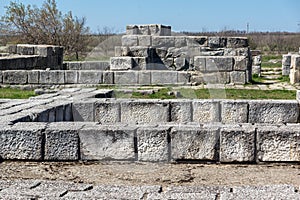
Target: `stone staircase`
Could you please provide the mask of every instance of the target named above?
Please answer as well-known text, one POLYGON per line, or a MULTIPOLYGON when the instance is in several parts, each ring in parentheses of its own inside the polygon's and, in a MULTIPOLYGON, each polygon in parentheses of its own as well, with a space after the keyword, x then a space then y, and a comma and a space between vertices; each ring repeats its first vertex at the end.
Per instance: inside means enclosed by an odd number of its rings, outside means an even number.
POLYGON ((261 71, 261 77, 266 80, 263 81, 266 83, 277 83, 281 81, 277 79, 280 78, 282 74, 282 68, 277 68, 279 67, 273 68, 273 67, 271 68, 262 68, 261 71))

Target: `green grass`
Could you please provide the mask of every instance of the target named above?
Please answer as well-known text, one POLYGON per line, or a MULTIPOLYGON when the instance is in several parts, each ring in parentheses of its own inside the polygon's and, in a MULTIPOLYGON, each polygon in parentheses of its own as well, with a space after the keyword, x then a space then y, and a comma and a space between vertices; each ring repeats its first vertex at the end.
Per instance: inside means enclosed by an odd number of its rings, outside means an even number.
POLYGON ((262 55, 262 62, 268 62, 270 60, 281 60, 282 59, 282 55, 262 55))
POLYGON ((9 88, 0 88, 0 98, 3 99, 3 98, 8 99, 28 99, 30 97, 35 96, 37 95, 33 92, 35 91, 24 90, 9 88))
POLYGON ((281 68, 282 66, 281 62, 274 63, 268 62, 262 62, 261 67, 264 68, 281 68))
POLYGON ((252 74, 252 83, 254 84, 261 83, 266 79, 261 78, 263 77, 258 76, 258 74, 254 74, 253 76, 252 74))
POLYGON ((284 76, 281 76, 277 79, 281 81, 279 82, 286 82, 290 83, 290 79, 288 75, 284 76))

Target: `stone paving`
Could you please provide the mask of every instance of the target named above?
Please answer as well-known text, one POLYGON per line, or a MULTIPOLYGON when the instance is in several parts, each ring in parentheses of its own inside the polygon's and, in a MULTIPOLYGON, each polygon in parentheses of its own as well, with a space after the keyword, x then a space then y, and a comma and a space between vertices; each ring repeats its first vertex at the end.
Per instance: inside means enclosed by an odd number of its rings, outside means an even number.
POLYGON ((0 199, 28 199, 32 200, 39 199, 146 199, 150 200, 159 199, 221 199, 225 200, 242 199, 291 199, 295 200, 300 199, 299 188, 289 185, 252 186, 168 186, 164 187, 159 185, 137 186, 121 185, 97 185, 81 183, 76 183, 64 181, 27 180, 0 180, 0 199))

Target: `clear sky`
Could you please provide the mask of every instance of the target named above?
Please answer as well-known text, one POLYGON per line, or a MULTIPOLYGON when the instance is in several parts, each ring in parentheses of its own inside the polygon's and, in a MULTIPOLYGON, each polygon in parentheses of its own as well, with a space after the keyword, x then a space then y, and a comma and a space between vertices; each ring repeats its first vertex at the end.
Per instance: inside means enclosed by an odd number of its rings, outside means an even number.
MULTIPOLYGON (((233 0, 57 0, 58 8, 65 13, 71 10, 76 17, 86 17, 88 26, 95 32, 99 30, 103 30, 103 27, 108 27, 120 32, 124 32, 127 24, 160 24, 171 25, 173 31, 220 31, 225 29, 238 30, 246 30, 247 22, 251 31, 279 31, 300 32, 300 0, 233 0)), ((34 4, 38 6, 42 4, 43 0, 15 0, 27 4, 34 4)), ((0 0, 0 15, 3 15, 5 9, 4 7, 9 4, 9 0, 0 0)))

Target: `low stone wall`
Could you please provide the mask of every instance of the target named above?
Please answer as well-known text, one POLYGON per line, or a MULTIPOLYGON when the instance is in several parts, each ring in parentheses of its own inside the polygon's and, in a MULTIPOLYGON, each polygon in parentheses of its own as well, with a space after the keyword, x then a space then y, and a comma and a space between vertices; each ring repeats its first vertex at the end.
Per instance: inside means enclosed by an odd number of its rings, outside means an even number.
POLYGON ((24 70, 43 69, 47 69, 47 68, 55 70, 63 69, 63 47, 47 45, 37 45, 19 44, 17 45, 13 45, 9 47, 9 54, 0 57, 0 70, 24 70))

